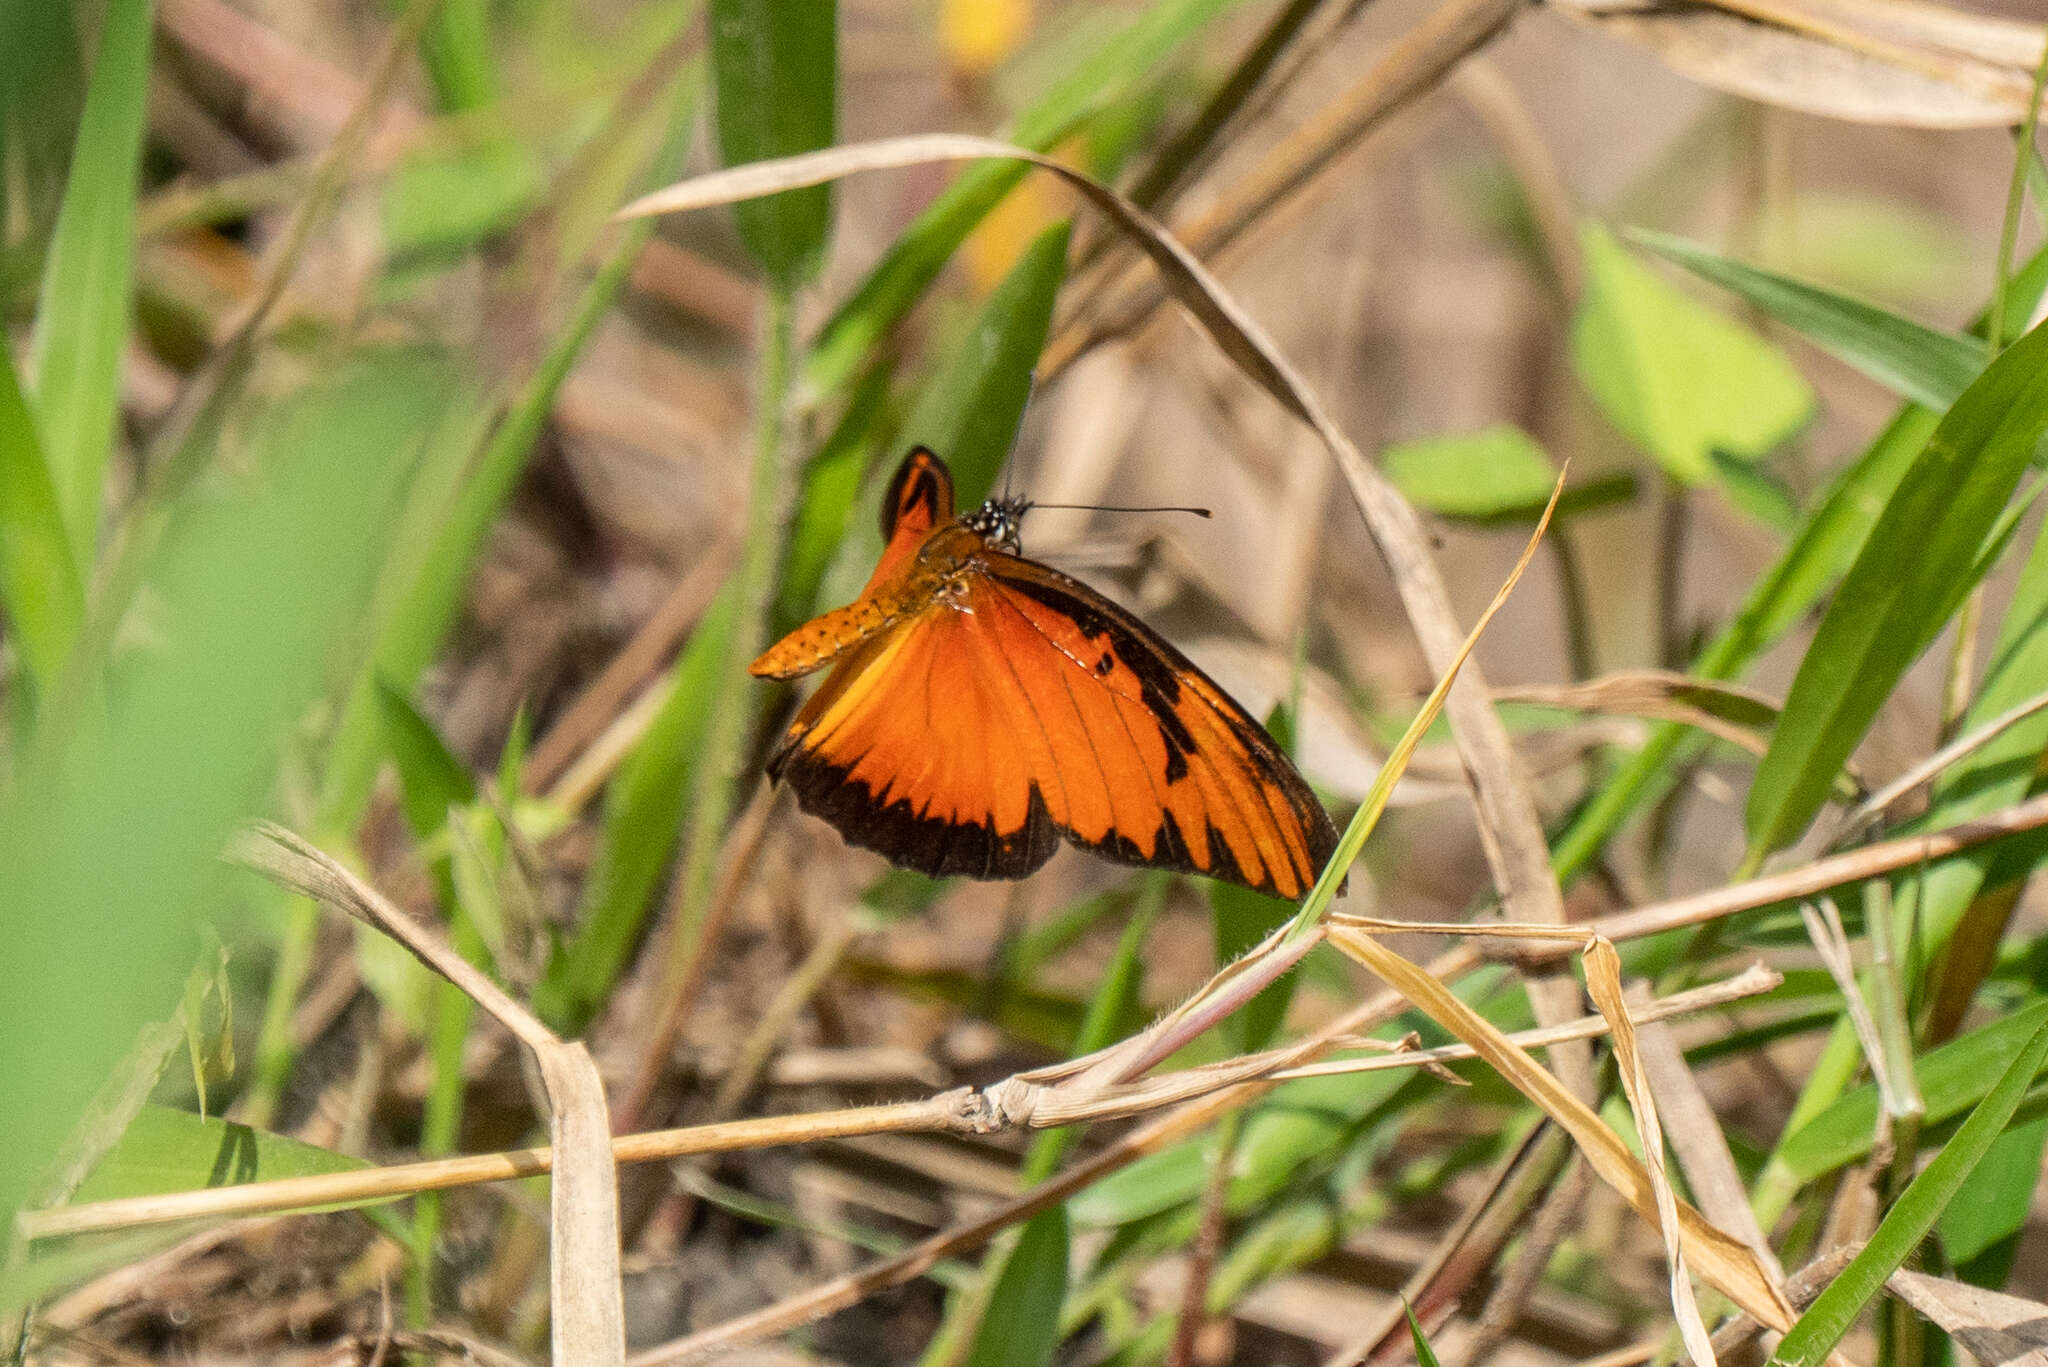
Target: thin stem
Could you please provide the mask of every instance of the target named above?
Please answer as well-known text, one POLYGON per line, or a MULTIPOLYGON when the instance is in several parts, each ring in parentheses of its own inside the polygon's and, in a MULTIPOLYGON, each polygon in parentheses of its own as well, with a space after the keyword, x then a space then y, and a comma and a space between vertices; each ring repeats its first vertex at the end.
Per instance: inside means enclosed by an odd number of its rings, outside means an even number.
POLYGON ((793 301, 789 291, 773 287, 766 291, 757 399, 756 443, 747 520, 737 579, 740 613, 720 667, 707 734, 697 761, 673 922, 656 997, 660 1013, 645 1034, 630 1093, 621 1100, 615 1117, 622 1130, 636 1127, 689 1003, 684 989, 692 976, 692 965, 705 948, 703 930, 715 882, 722 837, 731 810, 736 774, 753 709, 749 704, 747 665, 757 655, 773 596, 776 568, 781 561, 788 468, 784 428, 794 346, 793 301))
POLYGON ((2025 197, 2028 169, 2035 143, 2044 86, 2048 81, 2048 49, 2044 49, 2043 55, 2036 68, 2030 98, 2015 157, 1997 255, 1994 294, 1986 328, 1988 356, 1995 359, 2003 348, 2006 303, 2022 205, 2025 197))

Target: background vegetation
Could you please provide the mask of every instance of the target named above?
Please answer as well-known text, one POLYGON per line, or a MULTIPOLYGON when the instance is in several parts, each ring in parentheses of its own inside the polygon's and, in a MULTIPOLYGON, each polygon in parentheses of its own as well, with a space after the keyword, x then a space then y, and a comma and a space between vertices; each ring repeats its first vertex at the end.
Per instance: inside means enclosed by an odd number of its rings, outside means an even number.
POLYGON ((0 738, 0 1207, 19 1211, 0 1282, 9 1351, 38 1362, 524 1360, 676 1362, 714 1351, 851 1363, 1649 1362, 1674 1356, 1922 1363, 2040 1354, 2047 1315, 2048 941, 2029 880, 2048 850, 2048 558, 2034 506, 2048 426, 2037 10, 1800 0, 1625 6, 1510 0, 846 0, 0 0, 0 592, 7 724, 0 738), (1280 946, 1301 965, 1155 1073, 1011 1078, 1129 1037, 1290 916, 1270 899, 1064 855, 1023 885, 941 884, 883 870, 761 784, 762 749, 793 697, 743 674, 759 643, 852 594, 875 558, 878 485, 912 441, 944 452, 972 502, 1002 481, 1040 501, 1208 503, 1214 523, 1036 513, 1026 545, 1137 608, 1273 723, 1364 848, 1345 897, 1280 946), (806 163, 752 197, 698 182, 699 212, 615 219, 634 197, 711 170, 934 130, 988 134, 1115 187, 1115 196, 1006 157, 806 163), (1566 488, 1534 565, 1413 755, 1398 741, 1528 538, 1566 458, 1566 488), (1596 924, 1620 958, 1564 943, 1383 935, 1367 918, 1596 924), (1545 1072, 1502 1033, 1578 1024, 1615 1042, 1553 1044, 1545 1072), (1273 1079, 1327 1051, 1364 1067, 1273 1079), (1479 1058, 1401 1056, 1458 1038, 1479 1058))

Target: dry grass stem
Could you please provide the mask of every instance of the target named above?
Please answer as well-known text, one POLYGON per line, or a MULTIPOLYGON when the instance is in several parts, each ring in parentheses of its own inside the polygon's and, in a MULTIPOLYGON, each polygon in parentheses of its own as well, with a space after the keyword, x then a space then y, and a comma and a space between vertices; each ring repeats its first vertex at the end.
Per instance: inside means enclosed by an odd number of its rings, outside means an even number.
POLYGON ((1842 821, 1843 838, 1855 838, 1871 823, 1885 816, 1891 807, 1914 790, 1933 780, 1949 767, 1988 744, 2016 724, 2048 707, 2048 693, 2044 693, 2011 708, 1945 745, 1860 802, 1842 821))

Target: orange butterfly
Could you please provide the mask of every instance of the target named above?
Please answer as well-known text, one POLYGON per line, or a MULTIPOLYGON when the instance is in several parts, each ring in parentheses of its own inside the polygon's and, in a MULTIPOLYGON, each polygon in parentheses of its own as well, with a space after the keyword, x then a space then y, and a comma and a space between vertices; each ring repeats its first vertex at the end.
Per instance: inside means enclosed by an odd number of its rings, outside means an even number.
POLYGON ((768 764, 769 774, 794 788, 803 809, 830 822, 847 840, 926 874, 1019 879, 1046 863, 1061 838, 1112 860, 1207 875, 1295 900, 1308 889, 1336 844, 1331 820, 1283 752, 1251 717, 1187 659, 1125 610, 1074 579, 1019 555, 1018 527, 1029 503, 998 499, 956 519, 951 475, 940 458, 920 446, 907 456, 891 482, 881 513, 886 549, 859 599, 797 629, 752 662, 752 675, 786 681, 834 663, 833 672, 793 719, 768 764))

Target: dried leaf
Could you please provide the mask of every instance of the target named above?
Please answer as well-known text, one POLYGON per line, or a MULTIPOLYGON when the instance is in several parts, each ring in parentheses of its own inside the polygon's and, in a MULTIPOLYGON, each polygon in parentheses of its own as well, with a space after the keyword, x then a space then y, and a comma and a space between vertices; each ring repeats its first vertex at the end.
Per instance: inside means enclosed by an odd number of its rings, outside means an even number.
POLYGON ((1888 1290, 1954 1337, 1986 1367, 2013 1364, 2018 1367, 2048 1367, 2048 1305, 1958 1282, 1903 1269, 1893 1272, 1887 1283, 1888 1290))
POLYGON ((1657 1212, 1657 1224, 1665 1246, 1672 1306, 1683 1343, 1697 1367, 1717 1367, 1717 1359, 1690 1281, 1678 1215, 1677 1200, 1668 1176, 1662 1127, 1623 990, 1619 957, 1611 941, 1596 935, 1583 956, 1589 995, 1609 1025, 1620 1079, 1636 1123, 1657 1212))
MULTIPOLYGON (((1331 927, 1328 938, 1465 1043, 1567 1132, 1595 1171, 1649 1220, 1656 1220, 1656 1200, 1649 1175, 1618 1135, 1556 1078, 1429 973, 1359 931, 1340 925, 1331 927)), ((1760 1322, 1783 1331, 1795 1320, 1790 1306, 1748 1248, 1707 1221, 1691 1205, 1676 1202, 1676 1220, 1689 1264, 1709 1283, 1760 1322)))
POLYGON ((2030 88, 2026 70, 2038 58, 2040 38, 2034 37, 2030 58, 2024 25, 2001 26, 1937 6, 1812 0, 1682 5, 1645 10, 1569 0, 1561 10, 1595 29, 1646 48, 1677 72, 1704 85, 1785 108, 1862 123, 1932 128, 2010 127, 2023 119, 2030 88), (2019 60, 1986 60, 1992 54, 2019 60))

